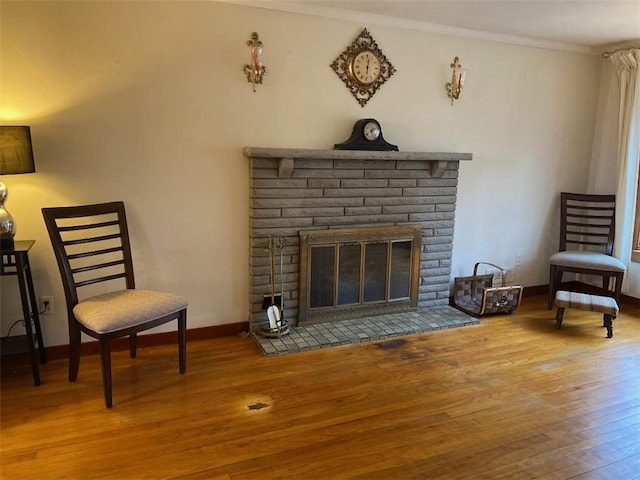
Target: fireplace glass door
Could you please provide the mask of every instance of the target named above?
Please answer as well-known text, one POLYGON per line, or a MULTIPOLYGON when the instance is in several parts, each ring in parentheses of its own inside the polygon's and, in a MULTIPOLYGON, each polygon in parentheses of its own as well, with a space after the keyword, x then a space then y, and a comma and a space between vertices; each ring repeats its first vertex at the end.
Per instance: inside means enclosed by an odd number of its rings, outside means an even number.
POLYGON ((396 311, 417 305, 417 274, 421 249, 420 230, 413 227, 379 227, 374 229, 352 229, 306 232, 301 237, 301 307, 300 323, 322 321, 329 317, 339 319, 365 316, 375 309, 396 311))

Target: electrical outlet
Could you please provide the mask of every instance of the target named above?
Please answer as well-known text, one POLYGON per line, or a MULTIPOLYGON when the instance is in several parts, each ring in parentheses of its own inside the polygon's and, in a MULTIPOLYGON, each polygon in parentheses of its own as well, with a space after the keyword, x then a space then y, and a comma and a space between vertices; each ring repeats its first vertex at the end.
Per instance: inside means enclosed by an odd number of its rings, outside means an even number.
POLYGON ((53 297, 51 296, 40 296, 39 299, 39 313, 45 315, 49 314, 53 314, 54 310, 53 297))
POLYGON ((502 272, 499 270, 493 269, 489 269, 485 272, 488 274, 492 274, 493 275, 493 279, 492 286, 501 286, 502 284, 502 272))
POLYGON ((516 255, 516 266, 521 266, 522 264, 522 254, 520 253, 516 255))
POLYGON ((515 279, 515 274, 514 270, 506 270, 505 277, 505 282, 508 283, 513 283, 515 279))

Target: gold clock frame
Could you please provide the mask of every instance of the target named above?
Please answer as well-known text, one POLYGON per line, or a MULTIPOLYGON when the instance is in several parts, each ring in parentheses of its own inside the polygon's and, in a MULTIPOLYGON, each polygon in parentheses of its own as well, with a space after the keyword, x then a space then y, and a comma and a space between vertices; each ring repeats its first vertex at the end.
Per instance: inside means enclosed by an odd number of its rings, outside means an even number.
POLYGON ((394 67, 384 54, 370 33, 365 28, 356 38, 330 65, 337 75, 345 84, 351 93, 361 106, 364 107, 377 91, 396 71, 394 67), (353 62, 357 55, 364 51, 370 51, 377 57, 380 63, 380 73, 374 81, 366 84, 359 82, 353 74, 353 62))

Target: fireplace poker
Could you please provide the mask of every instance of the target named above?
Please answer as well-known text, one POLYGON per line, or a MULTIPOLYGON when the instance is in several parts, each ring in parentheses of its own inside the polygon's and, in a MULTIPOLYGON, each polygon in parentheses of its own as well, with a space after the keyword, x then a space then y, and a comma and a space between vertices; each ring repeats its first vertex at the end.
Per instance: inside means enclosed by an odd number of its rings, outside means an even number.
POLYGON ((275 301, 275 244, 274 237, 270 235, 269 240, 269 249, 268 247, 269 255, 271 299, 271 304, 267 309, 267 315, 269 322, 270 328, 275 330, 279 327, 281 318, 280 311, 275 301))
POLYGON ((280 291, 280 302, 279 306, 280 310, 280 318, 283 322, 282 316, 283 318, 284 312, 284 287, 283 282, 284 284, 283 275, 283 251, 284 241, 282 235, 279 238, 280 262, 280 268, 279 272, 281 288, 280 291))

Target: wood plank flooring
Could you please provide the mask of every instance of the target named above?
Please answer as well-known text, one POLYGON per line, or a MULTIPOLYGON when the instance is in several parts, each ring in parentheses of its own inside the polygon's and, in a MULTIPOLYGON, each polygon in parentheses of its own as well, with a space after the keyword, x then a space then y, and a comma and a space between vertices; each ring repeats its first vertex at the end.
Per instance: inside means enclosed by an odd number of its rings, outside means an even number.
POLYGON ((279 479, 640 479, 640 310, 626 305, 614 324, 614 338, 607 339, 600 314, 567 310, 562 330, 555 330, 554 312, 547 310, 545 296, 525 298, 516 314, 482 318, 480 325, 275 357, 264 357, 252 339, 238 336, 189 343, 187 374, 179 376, 176 345, 140 349, 137 359, 129 359, 126 351, 113 353, 114 408, 104 409, 98 356, 82 357, 77 383, 67 382, 67 361, 55 359, 41 369, 42 386, 33 388, 29 367, 3 368, 1 388, 0 477, 6 479, 279 479))

